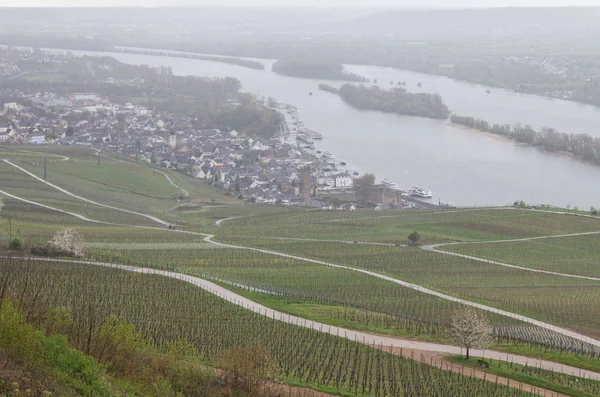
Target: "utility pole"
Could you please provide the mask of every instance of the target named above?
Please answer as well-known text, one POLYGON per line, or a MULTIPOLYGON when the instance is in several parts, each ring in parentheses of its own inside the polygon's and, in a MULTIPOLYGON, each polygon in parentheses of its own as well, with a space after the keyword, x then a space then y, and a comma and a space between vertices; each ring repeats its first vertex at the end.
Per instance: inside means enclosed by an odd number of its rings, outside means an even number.
POLYGON ((45 157, 44 159, 44 179, 46 179, 47 175, 46 159, 45 157))

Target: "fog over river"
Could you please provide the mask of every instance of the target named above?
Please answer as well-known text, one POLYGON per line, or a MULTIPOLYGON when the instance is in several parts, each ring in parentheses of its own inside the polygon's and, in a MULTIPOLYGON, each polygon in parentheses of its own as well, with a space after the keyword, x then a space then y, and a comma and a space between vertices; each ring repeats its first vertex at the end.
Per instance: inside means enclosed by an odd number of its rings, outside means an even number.
MULTIPOLYGON (((317 143, 317 148, 330 151, 341 161, 346 161, 352 170, 375 173, 378 181, 389 178, 404 189, 416 186, 433 190, 434 200, 459 205, 504 205, 519 200, 537 204, 569 205, 587 208, 600 205, 600 168, 560 154, 553 154, 488 135, 471 132, 453 127, 444 121, 357 110, 344 103, 338 96, 318 90, 317 85, 324 82, 338 87, 341 83, 281 76, 271 72, 272 60, 261 60, 268 68, 264 71, 221 63, 163 56, 71 51, 75 54, 98 54, 111 56, 125 63, 171 66, 175 74, 220 77, 230 76, 239 79, 246 91, 296 106, 307 127, 324 134, 324 140, 317 143)), ((457 114, 482 118, 492 123, 529 124, 538 129, 546 125, 562 132, 583 133, 600 137, 600 108, 571 102, 519 94, 504 90, 461 82, 442 77, 380 67, 349 65, 346 70, 377 80, 383 88, 390 87, 390 82, 405 81, 407 90, 440 93, 451 110, 457 114)))

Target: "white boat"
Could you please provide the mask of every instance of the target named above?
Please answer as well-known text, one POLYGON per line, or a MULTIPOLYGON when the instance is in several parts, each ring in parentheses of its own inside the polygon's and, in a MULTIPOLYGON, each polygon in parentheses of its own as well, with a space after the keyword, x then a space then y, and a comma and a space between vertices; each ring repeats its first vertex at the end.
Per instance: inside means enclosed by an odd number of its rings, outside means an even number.
POLYGON ((415 197, 426 198, 432 198, 433 196, 431 190, 424 189, 416 187, 414 187, 409 190, 410 195, 415 197))
POLYGON ((332 159, 336 157, 331 153, 328 151, 324 151, 322 155, 322 157, 330 158, 332 159))
POLYGON ((314 140, 301 133, 298 133, 296 139, 304 142, 311 145, 314 144, 314 140))
POLYGON ((302 132, 308 136, 314 139, 318 140, 323 139, 323 138, 322 134, 319 133, 306 128, 303 128, 302 132))
POLYGON ((390 189, 395 190, 400 190, 400 189, 396 183, 391 181, 387 179, 385 179, 382 181, 382 185, 390 189))

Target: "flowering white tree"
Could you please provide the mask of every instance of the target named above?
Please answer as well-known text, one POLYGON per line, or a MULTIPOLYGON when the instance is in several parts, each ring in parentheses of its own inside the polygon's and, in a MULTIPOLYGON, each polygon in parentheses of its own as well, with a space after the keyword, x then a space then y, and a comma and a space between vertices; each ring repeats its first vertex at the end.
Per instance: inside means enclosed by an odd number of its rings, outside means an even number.
POLYGON ((82 236, 76 229, 68 228, 57 232, 49 243, 50 247, 58 252, 62 253, 66 253, 73 256, 83 256, 84 245, 84 241, 82 236))
POLYGON ((451 320, 451 324, 452 340, 460 346, 466 349, 466 359, 470 359, 470 349, 477 348, 482 349, 487 347, 492 341, 492 327, 483 313, 472 307, 464 306, 455 311, 451 320))

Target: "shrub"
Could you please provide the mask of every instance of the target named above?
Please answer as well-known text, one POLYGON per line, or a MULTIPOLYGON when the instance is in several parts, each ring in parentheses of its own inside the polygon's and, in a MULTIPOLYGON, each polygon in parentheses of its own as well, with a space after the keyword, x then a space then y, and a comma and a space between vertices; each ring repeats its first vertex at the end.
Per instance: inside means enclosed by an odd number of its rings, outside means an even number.
POLYGON ((9 243, 9 249, 12 250, 18 250, 22 249, 22 242, 19 238, 15 237, 16 238, 12 238, 9 243))
POLYGON ((412 232, 408 237, 408 244, 411 245, 418 245, 419 241, 420 241, 421 237, 419 233, 415 231, 416 232, 412 232))
POLYGON ((282 372, 273 361, 268 348, 263 345, 249 345, 247 346, 237 346, 223 353, 219 362, 219 366, 225 371, 224 377, 227 383, 233 387, 251 393, 257 393, 267 381, 281 382, 283 379, 282 372))

